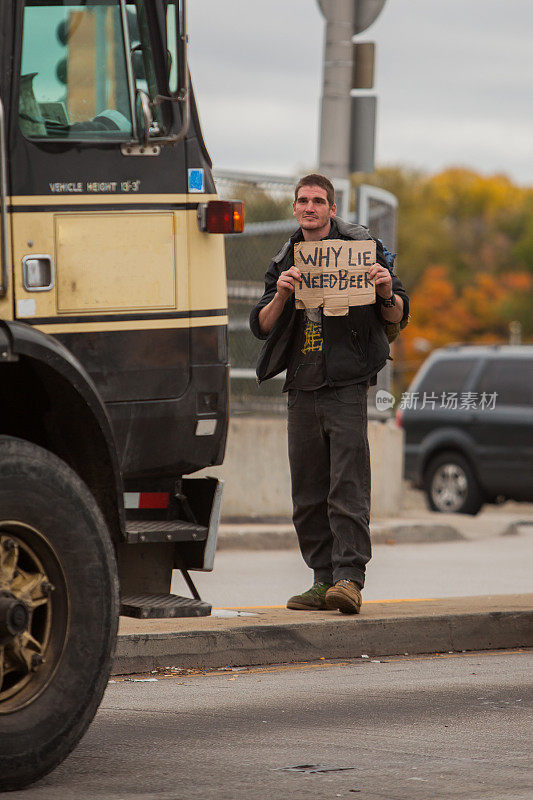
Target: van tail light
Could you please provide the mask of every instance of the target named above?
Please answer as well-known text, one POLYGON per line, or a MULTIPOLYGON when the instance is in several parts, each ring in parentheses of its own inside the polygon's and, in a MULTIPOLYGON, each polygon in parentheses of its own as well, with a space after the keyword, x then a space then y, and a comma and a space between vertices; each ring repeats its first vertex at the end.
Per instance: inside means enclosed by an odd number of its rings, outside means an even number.
POLYGON ((396 412, 395 418, 395 422, 397 427, 402 428, 403 426, 403 410, 399 408, 396 412))
POLYGON ((244 208, 244 204, 239 201, 230 201, 216 200, 201 204, 198 208, 198 222, 200 230, 211 233, 219 233, 226 234, 243 232, 245 219, 244 208))

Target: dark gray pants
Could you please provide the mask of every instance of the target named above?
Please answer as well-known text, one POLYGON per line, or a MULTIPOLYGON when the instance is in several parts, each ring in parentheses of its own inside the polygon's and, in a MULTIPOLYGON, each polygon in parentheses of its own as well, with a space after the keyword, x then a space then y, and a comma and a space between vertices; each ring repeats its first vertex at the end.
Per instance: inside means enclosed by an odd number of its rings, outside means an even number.
POLYGON ((356 384, 345 387, 324 387, 315 391, 289 390, 288 403, 288 434, 293 506, 293 520, 303 558, 308 566, 313 569, 315 581, 332 583, 342 579, 353 580, 363 588, 366 563, 372 558, 369 528, 370 504, 370 463, 367 430, 367 384, 356 384))

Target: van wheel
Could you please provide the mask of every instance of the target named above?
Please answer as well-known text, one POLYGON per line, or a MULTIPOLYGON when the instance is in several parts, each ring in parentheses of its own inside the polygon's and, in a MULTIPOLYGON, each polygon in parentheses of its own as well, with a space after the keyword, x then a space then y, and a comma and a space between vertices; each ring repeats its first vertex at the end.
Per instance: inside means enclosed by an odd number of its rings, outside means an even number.
POLYGON ((428 506, 432 511, 454 513, 477 514, 483 504, 483 498, 478 482, 468 461, 460 454, 453 452, 445 452, 437 456, 429 462, 424 475, 424 489, 428 506))
POLYGON ((18 790, 48 773, 68 755, 86 730, 98 707, 109 677, 118 619, 118 584, 113 547, 102 514, 87 487, 65 462, 32 443, 0 435, 0 790, 18 790))

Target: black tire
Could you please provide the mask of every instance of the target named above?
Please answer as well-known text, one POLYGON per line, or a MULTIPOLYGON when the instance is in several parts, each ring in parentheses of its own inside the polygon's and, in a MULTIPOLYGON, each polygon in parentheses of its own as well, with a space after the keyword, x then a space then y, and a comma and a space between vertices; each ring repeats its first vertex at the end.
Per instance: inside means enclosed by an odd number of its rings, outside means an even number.
POLYGON ((75 472, 59 458, 34 444, 9 437, 0 436, 0 576, 7 591, 0 600, 0 630, 4 643, 0 648, 0 791, 20 789, 48 773, 70 753, 86 730, 98 708, 109 677, 118 623, 118 583, 114 551, 104 519, 91 493, 75 472), (25 624, 34 641, 28 640, 27 633, 13 634, 13 619, 24 625, 24 604, 29 611, 25 624), (12 608, 18 603, 17 615, 6 616, 6 602, 12 608))
POLYGON ((435 457, 428 463, 424 475, 424 489, 428 506, 433 511, 449 513, 460 513, 476 515, 482 506, 484 501, 477 479, 468 461, 460 453, 450 451, 441 453, 435 457))

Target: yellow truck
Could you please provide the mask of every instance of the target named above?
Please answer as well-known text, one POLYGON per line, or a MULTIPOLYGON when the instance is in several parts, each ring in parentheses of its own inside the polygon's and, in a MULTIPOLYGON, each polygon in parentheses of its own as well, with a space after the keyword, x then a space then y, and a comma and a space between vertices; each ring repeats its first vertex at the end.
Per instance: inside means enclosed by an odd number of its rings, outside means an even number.
POLYGON ((200 599, 188 572, 213 568, 222 486, 216 479, 191 477, 199 469, 222 463, 228 418, 227 301, 223 233, 241 232, 244 220, 242 203, 218 200, 187 68, 186 0, 13 0, 0 3, 0 790, 19 789, 49 772, 73 749, 94 716, 109 677, 119 612, 143 618, 210 614, 210 606, 200 599), (182 570, 193 598, 169 594, 173 569, 182 570))

